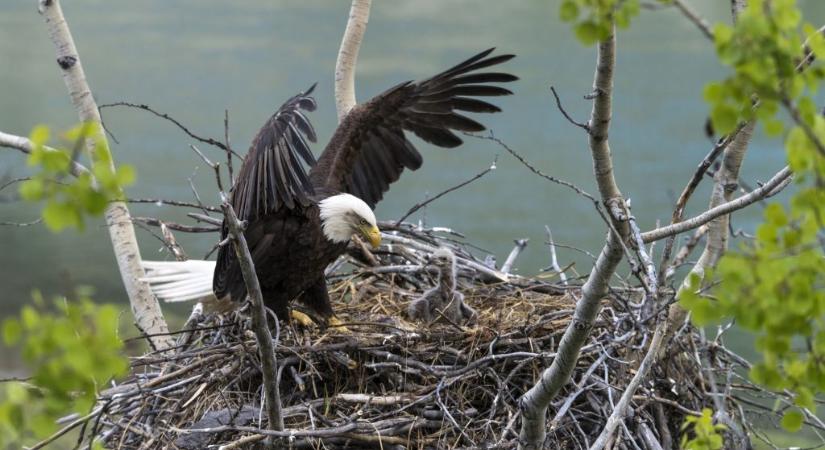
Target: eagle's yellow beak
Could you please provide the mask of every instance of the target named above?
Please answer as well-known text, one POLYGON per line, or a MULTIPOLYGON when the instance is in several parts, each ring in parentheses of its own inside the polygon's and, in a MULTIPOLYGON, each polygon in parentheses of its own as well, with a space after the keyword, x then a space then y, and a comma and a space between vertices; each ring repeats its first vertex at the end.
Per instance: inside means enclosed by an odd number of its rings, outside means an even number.
POLYGON ((371 244, 373 248, 377 248, 381 242, 381 237, 380 230, 375 226, 369 225, 361 227, 362 236, 371 244))

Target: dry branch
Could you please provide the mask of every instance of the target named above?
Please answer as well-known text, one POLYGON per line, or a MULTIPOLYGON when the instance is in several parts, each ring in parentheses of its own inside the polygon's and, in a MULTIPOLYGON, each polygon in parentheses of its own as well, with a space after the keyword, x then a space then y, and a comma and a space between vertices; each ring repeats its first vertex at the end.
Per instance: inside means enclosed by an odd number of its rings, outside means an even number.
POLYGON ((436 195, 412 206, 405 214, 396 221, 396 225, 398 225, 408 218, 411 215, 422 208, 444 196, 447 194, 457 190, 477 180, 496 169, 496 165, 497 157, 489 167, 478 173, 472 177, 452 187, 448 188, 436 195))
MULTIPOLYGON (((516 276, 511 283, 490 282, 470 264, 459 264, 457 280, 466 302, 480 314, 477 328, 457 331, 450 323, 421 324, 405 318, 406 306, 436 281, 426 268, 431 249, 447 246, 465 260, 478 261, 453 234, 406 224, 387 230, 415 244, 386 243, 374 252, 375 262, 364 261, 354 245, 345 263, 327 275, 335 312, 352 332, 346 335, 285 327, 275 348, 283 404, 284 432, 268 431, 259 404, 263 363, 251 319, 239 311, 226 316, 206 315, 200 324, 187 326, 185 343, 172 354, 151 354, 133 359, 132 377, 102 394, 99 405, 84 441, 97 437, 104 445, 128 450, 164 448, 242 448, 267 436, 292 437, 290 444, 297 448, 405 447, 410 448, 513 448, 519 443, 514 418, 518 417, 518 399, 532 386, 536 370, 561 357, 554 348, 573 318, 582 286, 571 283, 564 295, 544 294, 545 282, 516 276), (400 271, 379 269, 417 266, 418 270, 400 271)), ((547 444, 555 448, 578 448, 595 441, 609 419, 616 392, 628 392, 627 362, 638 355, 634 350, 654 341, 652 329, 638 326, 638 310, 626 306, 640 299, 619 297, 619 288, 605 298, 572 370, 577 383, 563 386, 553 406, 558 411, 547 444)), ((641 447, 654 436, 679 436, 680 419, 711 404, 710 393, 697 375, 702 370, 699 359, 654 361, 624 405, 635 420, 622 422, 618 428, 631 427, 631 440, 641 447), (660 381, 657 374, 684 373, 674 384, 660 381), (672 419, 664 425, 655 418, 658 407, 672 419)), ((707 353, 717 343, 704 341, 693 329, 676 337, 676 348, 693 347, 707 353)), ((740 357, 717 350, 718 357, 709 362, 716 372, 741 370, 740 357)), ((739 391, 736 387, 725 401, 734 410, 739 391)))
MULTIPOLYGON (((243 227, 228 201, 224 201, 221 206, 224 212, 225 223, 227 227, 251 302, 252 327, 254 332, 259 350, 259 355, 262 365, 261 371, 263 376, 264 399, 266 406, 269 428, 276 431, 284 430, 284 426, 279 388, 276 378, 277 364, 262 294, 255 270, 254 263, 243 233, 243 227)), ((278 319, 276 315, 275 320, 276 328, 278 319)))
POLYGON ((159 112, 156 110, 145 104, 139 104, 122 101, 100 105, 99 109, 102 109, 114 107, 127 107, 146 111, 156 116, 172 123, 190 137, 200 142, 214 146, 239 158, 242 157, 230 149, 228 145, 213 138, 203 137, 194 133, 187 127, 177 120, 168 114, 159 112))
POLYGON ((553 239, 551 230, 549 226, 545 224, 545 229, 547 236, 547 240, 546 244, 548 247, 550 255, 550 266, 547 267, 541 270, 546 271, 551 270, 551 269, 557 273, 562 284, 567 285, 567 276, 564 271, 560 266, 558 262, 557 254, 556 249, 556 245, 553 239))
POLYGON ((501 271, 506 274, 510 274, 514 264, 516 260, 521 253, 526 247, 530 239, 523 238, 514 240, 515 245, 509 254, 502 266, 501 271))

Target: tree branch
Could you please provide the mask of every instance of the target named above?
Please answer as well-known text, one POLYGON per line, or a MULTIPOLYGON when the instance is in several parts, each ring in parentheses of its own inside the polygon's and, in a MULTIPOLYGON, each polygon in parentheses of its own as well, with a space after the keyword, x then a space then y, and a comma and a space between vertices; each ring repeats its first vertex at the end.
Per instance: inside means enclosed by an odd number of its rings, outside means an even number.
POLYGON ((744 208, 756 202, 772 196, 782 190, 791 180, 793 174, 787 165, 763 185, 747 194, 730 201, 717 205, 694 217, 663 227, 661 227, 641 234, 645 244, 672 236, 697 228, 722 216, 744 208))
POLYGON ((496 168, 497 157, 489 167, 475 175, 473 177, 445 190, 431 198, 425 200, 412 206, 403 216, 396 221, 396 226, 400 225, 403 221, 411 215, 425 206, 442 197, 447 194, 463 187, 482 177, 492 171, 496 168))
POLYGON ((565 330, 558 347, 557 355, 548 369, 544 370, 538 381, 519 401, 522 422, 519 438, 519 449, 541 449, 545 438, 546 413, 550 402, 569 380, 578 359, 579 353, 601 308, 601 300, 607 293, 608 283, 622 258, 623 252, 623 241, 629 235, 627 220, 630 216, 626 205, 613 176, 611 156, 607 138, 611 116, 611 101, 615 60, 615 33, 611 33, 610 37, 599 43, 594 83, 594 102, 589 123, 589 140, 596 178, 602 202, 610 213, 611 226, 621 235, 611 231, 603 248, 582 290, 582 298, 578 300, 572 321, 565 330))
MULTIPOLYGON (((714 185, 710 201, 710 210, 729 201, 733 194, 738 188, 739 171, 746 152, 756 123, 752 121, 745 124, 726 149, 724 153, 722 163, 714 178, 714 185)), ((700 257, 689 273, 683 280, 676 294, 677 301, 683 292, 690 287, 690 281, 693 275, 697 275, 704 281, 705 270, 715 266, 727 249, 729 237, 730 214, 722 214, 709 222, 706 245, 700 257)), ((688 312, 677 302, 669 306, 665 342, 671 341, 675 332, 688 318, 688 312)), ((715 414, 719 422, 729 424, 733 423, 724 406, 724 402, 718 402, 715 414)), ((747 438, 739 428, 729 427, 729 431, 737 441, 749 442, 747 438)), ((785 171, 789 180, 790 172, 787 167, 773 178, 781 177, 785 171)), ((666 344, 656 357, 661 358, 665 356, 666 344)), ((736 15, 736 0, 733 0, 734 20, 736 15)), ((773 192, 775 188, 768 191, 773 192)))
MULTIPOLYGON (((106 207, 105 216, 121 276, 128 295, 137 326, 145 333, 158 336, 148 338, 150 342, 156 349, 164 349, 172 345, 172 339, 161 334, 169 332, 159 304, 148 284, 142 280, 145 274, 141 264, 141 258, 134 230, 127 205, 123 202, 112 202, 106 207)), ((98 108, 86 79, 81 62, 67 23, 62 12, 59 0, 39 0, 39 11, 45 20, 50 37, 56 49, 56 58, 72 102, 82 122, 92 122, 100 125, 101 121, 98 108)), ((87 138, 87 147, 90 152, 94 151, 94 140, 87 138)), ((100 139, 107 140, 104 134, 100 139)))
MULTIPOLYGON (((4 147, 16 149, 28 155, 33 151, 33 143, 27 138, 5 133, 0 130, 0 147, 4 147)), ((72 163, 70 167, 70 172, 74 177, 90 171, 82 164, 72 160, 72 163)), ((56 152, 59 150, 46 146, 44 147, 46 151, 56 152)))
POLYGON ((546 271, 551 270, 551 269, 557 273, 559 277, 562 284, 567 286, 567 277, 564 270, 560 266, 558 262, 556 250, 556 245, 553 239, 551 230, 549 226, 545 224, 545 230, 547 235, 547 239, 546 245, 548 246, 550 254, 550 266, 547 267, 541 270, 546 271))
POLYGON ((557 107, 564 117, 573 125, 583 129, 584 130, 589 133, 590 129, 589 125, 575 121, 567 112, 563 107, 560 99, 556 91, 554 86, 550 86, 551 93, 552 93, 555 99, 557 107))
POLYGON ((526 238, 513 240, 515 245, 509 254, 501 268, 501 272, 506 274, 510 274, 513 266, 516 260, 521 253, 526 247, 529 241, 530 240, 526 238))
POLYGON ((351 108, 356 105, 355 88, 354 84, 356 65, 359 51, 369 18, 371 0, 353 0, 350 11, 347 24, 338 54, 335 71, 335 97, 337 113, 339 122, 344 118, 351 108))
POLYGON ((224 199, 222 206, 225 220, 236 256, 247 288, 248 295, 251 300, 251 310, 252 324, 256 337, 262 368, 266 407, 269 428, 276 431, 282 431, 284 427, 279 389, 276 379, 277 362, 274 351, 272 338, 269 328, 261 290, 250 251, 243 234, 243 225, 238 219, 230 204, 224 199))
POLYGON ((697 28, 711 41, 714 41, 714 37, 711 25, 690 6, 683 0, 673 0, 673 5, 677 7, 682 14, 698 27, 697 28))
POLYGON ((602 431, 595 442, 590 446, 589 450, 600 450, 604 449, 608 441, 613 435, 621 421, 624 420, 625 412, 634 394, 645 377, 656 361, 656 357, 662 345, 667 324, 667 320, 662 320, 657 326, 647 352, 643 360, 639 366, 634 376, 626 387, 620 399, 616 404, 602 431))
POLYGON ((122 101, 100 105, 98 109, 102 109, 119 106, 123 106, 143 110, 148 112, 158 117, 166 120, 170 122, 180 129, 190 137, 198 141, 214 146, 232 154, 238 158, 243 159, 242 157, 228 147, 228 144, 225 144, 215 139, 202 137, 193 133, 185 126, 177 120, 169 115, 168 114, 159 112, 144 104, 138 104, 122 101))

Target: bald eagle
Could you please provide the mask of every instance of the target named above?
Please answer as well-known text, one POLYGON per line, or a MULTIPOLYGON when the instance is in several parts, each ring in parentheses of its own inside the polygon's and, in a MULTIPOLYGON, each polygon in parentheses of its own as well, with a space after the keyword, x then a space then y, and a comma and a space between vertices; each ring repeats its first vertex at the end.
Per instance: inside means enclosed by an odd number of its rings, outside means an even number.
MULTIPOLYGON (((298 300, 325 321, 334 319, 324 276, 324 268, 343 253, 352 236, 357 236, 377 247, 382 239, 372 209, 404 169, 417 170, 422 164, 422 156, 405 135, 407 131, 436 146, 450 148, 459 146, 463 141, 452 131, 475 132, 486 130, 483 125, 457 112, 462 111, 482 113, 500 112, 500 108, 476 97, 511 95, 510 90, 488 84, 516 81, 517 77, 507 73, 478 71, 510 60, 514 55, 491 56, 494 49, 488 49, 426 80, 400 83, 366 102, 356 106, 344 117, 320 157, 316 161, 307 143, 316 141, 316 133, 304 112, 315 110, 316 104, 311 94, 314 87, 290 99, 272 116, 255 136, 231 192, 231 203, 239 218, 247 223, 244 234, 254 262, 265 304, 281 318, 285 317, 291 301, 298 300)), ((230 246, 221 246, 217 257, 211 288, 218 300, 240 302, 246 299, 246 287, 235 255, 230 246)), ((204 290, 203 276, 208 266, 200 266, 192 272, 200 273, 198 281, 186 276, 166 276, 163 280, 178 283, 155 286, 156 294, 169 300, 197 298, 204 290)), ((175 272, 170 265, 161 265, 161 275, 175 272)), ((228 235, 225 223, 222 227, 222 240, 228 235)))

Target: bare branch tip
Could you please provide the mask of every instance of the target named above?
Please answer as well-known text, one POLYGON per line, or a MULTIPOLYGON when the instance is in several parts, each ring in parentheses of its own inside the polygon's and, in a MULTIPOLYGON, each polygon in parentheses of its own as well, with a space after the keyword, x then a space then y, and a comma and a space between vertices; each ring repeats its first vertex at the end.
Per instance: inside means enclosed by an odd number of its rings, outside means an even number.
POLYGON ((578 122, 573 119, 567 112, 562 105, 560 98, 554 86, 550 85, 550 89, 555 99, 557 107, 559 110, 568 121, 569 122, 574 125, 585 130, 586 132, 590 133, 590 126, 584 123, 578 122))

